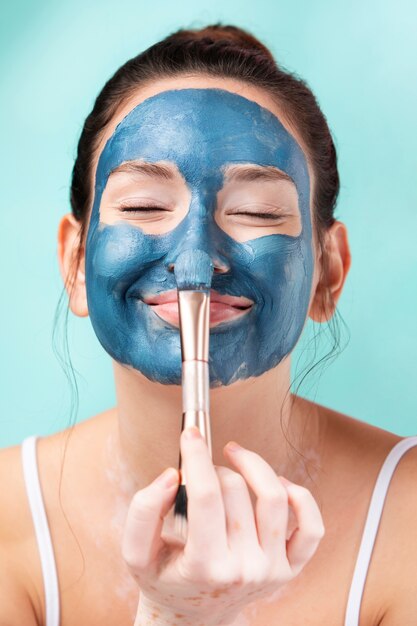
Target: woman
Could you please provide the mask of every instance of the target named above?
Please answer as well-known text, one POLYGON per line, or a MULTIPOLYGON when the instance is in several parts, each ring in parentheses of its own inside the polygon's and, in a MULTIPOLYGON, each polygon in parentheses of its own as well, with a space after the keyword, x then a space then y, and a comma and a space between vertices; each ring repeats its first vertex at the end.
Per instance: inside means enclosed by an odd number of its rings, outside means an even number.
POLYGON ((268 50, 247 32, 217 25, 197 31, 179 31, 125 64, 105 86, 87 119, 79 143, 71 190, 72 213, 62 217, 58 235, 59 260, 73 314, 90 317, 96 334, 113 361, 118 405, 68 430, 2 451, 0 623, 61 626, 128 624, 201 625, 328 624, 413 624, 417 601, 414 567, 417 543, 410 530, 417 511, 413 488, 417 477, 416 450, 410 449, 395 471, 382 513, 370 505, 371 494, 383 500, 388 484, 374 485, 381 467, 390 478, 397 462, 417 441, 400 437, 290 394, 290 356, 308 317, 320 323, 332 319, 351 263, 346 226, 333 217, 339 183, 334 146, 324 117, 306 84, 278 68, 268 50), (173 533, 173 504, 178 483, 177 467, 181 413, 181 363, 173 268, 180 252, 204 249, 213 262, 210 346, 211 408, 213 463, 203 440, 188 430, 180 437, 189 497, 188 536, 184 544, 173 533), (363 529, 368 514, 375 527, 363 529), (379 521, 378 540, 370 557, 379 521))

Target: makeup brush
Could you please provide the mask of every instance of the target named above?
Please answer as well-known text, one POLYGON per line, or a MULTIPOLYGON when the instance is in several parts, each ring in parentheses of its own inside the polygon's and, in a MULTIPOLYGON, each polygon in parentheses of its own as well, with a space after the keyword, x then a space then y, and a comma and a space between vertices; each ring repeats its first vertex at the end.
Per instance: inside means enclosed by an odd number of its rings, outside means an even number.
MULTIPOLYGON (((182 424, 181 431, 188 427, 196 426, 207 443, 210 456, 212 455, 209 409, 209 334, 210 312, 210 289, 214 267, 209 256, 202 250, 189 250, 181 253, 175 262, 174 269, 178 292, 179 320, 182 361, 182 424)), ((187 506, 186 479, 182 467, 181 451, 179 457, 180 485, 176 496, 174 514, 175 533, 185 540, 187 529, 187 506)))

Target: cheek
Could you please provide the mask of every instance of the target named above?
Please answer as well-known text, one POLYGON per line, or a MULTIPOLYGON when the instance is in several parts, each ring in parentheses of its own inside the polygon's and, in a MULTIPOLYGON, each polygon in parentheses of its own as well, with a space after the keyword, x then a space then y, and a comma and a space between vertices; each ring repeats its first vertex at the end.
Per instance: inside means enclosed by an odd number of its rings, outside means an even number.
POLYGON ((252 275, 259 290, 259 300, 262 304, 259 310, 260 316, 258 323, 262 328, 273 324, 277 332, 289 333, 290 327, 303 325, 307 313, 311 287, 313 266, 310 245, 301 238, 294 238, 281 235, 273 235, 252 242, 255 255, 251 270, 252 275))
POLYGON ((116 285, 120 280, 122 289, 125 281, 129 282, 139 275, 147 265, 158 255, 154 239, 145 235, 138 229, 125 224, 109 226, 100 225, 88 242, 86 252, 86 271, 87 283, 96 282, 116 285))
POLYGON ((251 266, 251 272, 265 291, 272 291, 280 290, 288 284, 293 289, 297 284, 302 284, 307 271, 308 261, 304 255, 302 239, 284 235, 269 235, 253 241, 251 243, 254 253, 254 259, 251 266))

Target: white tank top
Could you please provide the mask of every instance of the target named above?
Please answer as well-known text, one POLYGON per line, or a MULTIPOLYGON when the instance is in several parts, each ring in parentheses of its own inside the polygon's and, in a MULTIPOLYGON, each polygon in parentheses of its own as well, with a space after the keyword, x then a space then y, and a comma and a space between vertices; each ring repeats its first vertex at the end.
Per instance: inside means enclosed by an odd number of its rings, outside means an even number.
MULTIPOLYGON (((40 485, 36 456, 36 442, 37 436, 32 436, 25 439, 22 443, 22 458, 25 483, 40 556, 44 585, 46 621, 45 626, 60 626, 60 610, 59 587, 52 543, 40 485)), ((376 481, 370 503, 355 567, 346 607, 344 626, 359 626, 360 607, 367 574, 389 484, 395 469, 402 456, 412 447, 417 445, 417 436, 405 437, 395 445, 389 453, 382 466, 376 481)))

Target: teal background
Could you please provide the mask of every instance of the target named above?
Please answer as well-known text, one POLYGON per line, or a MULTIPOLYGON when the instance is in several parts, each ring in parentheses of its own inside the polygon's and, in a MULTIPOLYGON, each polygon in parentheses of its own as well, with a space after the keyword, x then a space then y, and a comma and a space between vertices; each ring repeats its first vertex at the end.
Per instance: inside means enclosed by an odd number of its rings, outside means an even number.
MULTIPOLYGON (((198 27, 217 21, 245 27, 269 46, 279 62, 308 81, 328 119, 338 151, 342 187, 336 217, 348 224, 353 262, 339 309, 350 331, 350 343, 329 368, 320 367, 307 376, 298 393, 351 416, 405 436, 417 433, 416 355, 417 351, 417 190, 417 132, 415 118, 417 107, 417 39, 415 32, 417 5, 411 1, 352 0, 348 3, 331 0, 279 0, 185 1, 181 2, 124 0, 89 0, 27 2, 17 1, 3 6, 0 23, 1 155, 1 283, 0 447, 17 443, 26 435, 50 433, 68 426, 71 401, 68 384, 52 349, 51 336, 55 309, 62 287, 56 257, 56 232, 60 217, 69 210, 69 181, 78 139, 84 121, 102 85, 123 62, 179 27, 198 27)), ((89 320, 69 317, 70 351, 78 376, 80 406, 77 420, 82 420, 114 404, 114 395, 111 363, 94 336, 89 320)), ((296 352, 294 377, 314 358, 318 360, 329 348, 326 329, 310 321, 296 352)))

